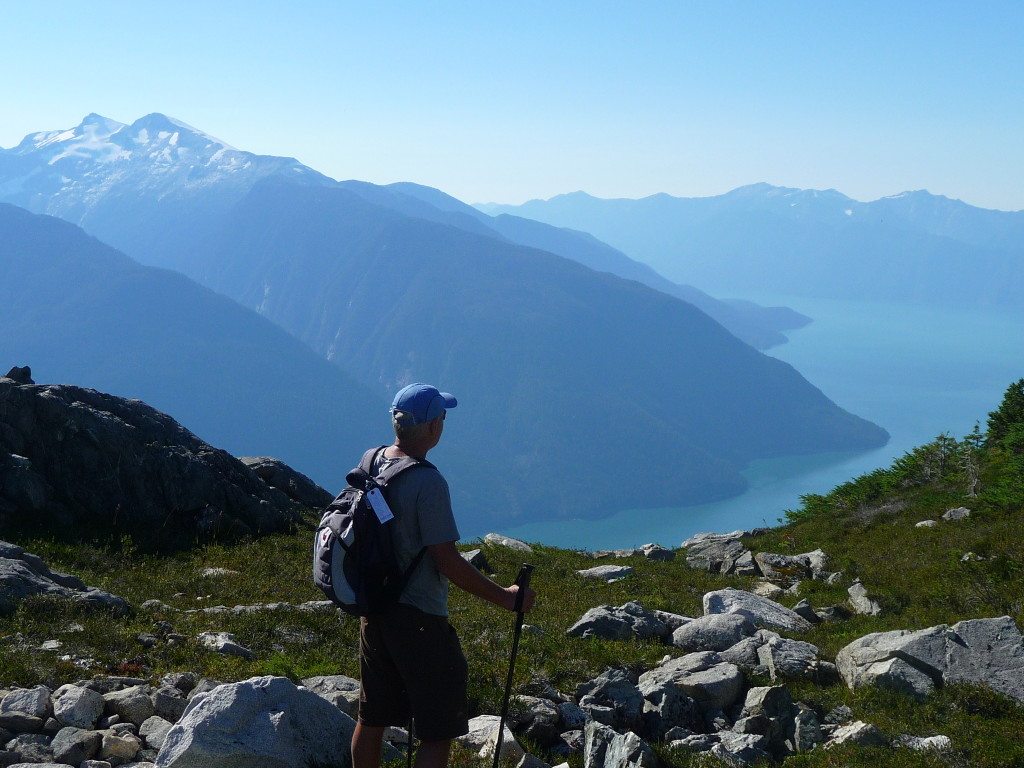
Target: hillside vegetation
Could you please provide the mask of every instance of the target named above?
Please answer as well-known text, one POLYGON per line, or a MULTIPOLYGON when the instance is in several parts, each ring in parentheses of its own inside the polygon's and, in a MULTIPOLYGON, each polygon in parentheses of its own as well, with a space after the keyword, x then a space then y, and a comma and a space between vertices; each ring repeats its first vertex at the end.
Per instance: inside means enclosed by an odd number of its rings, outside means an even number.
MULTIPOLYGON (((192 670, 223 681, 263 674, 286 675, 296 680, 317 674, 357 674, 357 621, 329 612, 309 612, 290 607, 244 615, 184 613, 184 609, 275 602, 297 604, 318 598, 309 577, 311 513, 305 530, 230 546, 212 545, 171 556, 136 553, 130 541, 70 545, 43 539, 17 542, 59 568, 139 605, 154 598, 177 610, 138 611, 124 618, 84 610, 50 598, 27 599, 12 616, 0 618, 0 687, 70 682, 101 671, 155 678, 166 672, 192 670), (193 639, 204 630, 230 631, 256 654, 253 660, 221 656, 200 647, 193 639), (186 641, 145 648, 136 638, 140 633, 167 632, 157 621, 167 621, 186 641), (203 578, 199 573, 206 567, 228 568, 239 573, 203 578), (93 659, 87 671, 61 656, 93 659), (39 650, 46 640, 60 640, 59 650, 39 650)), ((972 618, 1008 615, 1024 624, 1024 544, 1019 527, 1024 500, 1024 382, 1013 384, 986 426, 959 440, 945 434, 896 461, 890 468, 864 475, 821 496, 808 496, 781 527, 745 540, 752 550, 793 554, 821 547, 845 577, 840 584, 804 580, 797 594, 779 599, 789 606, 805 597, 816 607, 844 602, 849 581, 858 576, 882 607, 881 614, 821 624, 803 636, 831 660, 840 648, 869 632, 920 628, 972 618), (923 529, 914 525, 960 505, 972 510, 967 519, 923 529)), ((681 556, 670 562, 652 562, 639 557, 615 561, 635 568, 633 576, 612 584, 583 579, 574 572, 596 564, 588 553, 535 546, 531 556, 539 599, 528 620, 537 630, 524 633, 516 675, 520 686, 541 677, 566 694, 612 665, 647 670, 674 648, 655 642, 567 638, 565 632, 589 607, 639 601, 647 608, 700 616, 703 593, 728 586, 749 588, 751 577, 723 576, 690 570, 681 556)), ((850 706, 855 717, 877 725, 887 736, 947 734, 955 752, 942 756, 891 749, 844 747, 787 757, 786 766, 914 766, 923 765, 1024 766, 1024 708, 981 687, 947 685, 921 702, 891 691, 789 682, 793 696, 824 714, 841 703, 850 706)), ((511 641, 512 617, 453 589, 450 609, 470 663, 471 715, 498 712, 511 641)), ((524 555, 502 547, 482 547, 499 581, 510 583, 524 555)), ((670 765, 690 766, 692 757, 660 749, 659 756, 670 765)), ((456 751, 458 764, 476 764, 468 752, 456 751)))

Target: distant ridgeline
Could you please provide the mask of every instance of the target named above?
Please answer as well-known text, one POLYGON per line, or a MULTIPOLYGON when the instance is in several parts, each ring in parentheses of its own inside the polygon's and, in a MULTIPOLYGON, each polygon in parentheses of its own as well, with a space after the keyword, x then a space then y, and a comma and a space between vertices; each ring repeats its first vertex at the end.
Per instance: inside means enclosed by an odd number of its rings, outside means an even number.
MULTIPOLYGON (((621 264, 625 257, 584 235, 473 214, 433 189, 333 182, 290 159, 252 156, 158 114, 126 127, 94 116, 72 131, 30 135, 18 148, 0 152, 0 198, 72 220, 143 261, 179 270, 249 309, 171 272, 141 266, 65 223, 0 204, 0 320, 9 331, 0 338, 0 360, 29 361, 46 380, 72 382, 144 400, 173 415, 199 435, 236 453, 276 455, 335 490, 364 447, 389 440, 387 406, 390 393, 409 380, 437 381, 461 397, 436 458, 450 479, 462 522, 471 530, 502 521, 599 514, 629 507, 674 505, 721 498, 745 488, 740 471, 749 460, 789 454, 867 449, 885 443, 884 430, 842 410, 786 364, 755 351, 673 290, 622 278, 541 249, 583 252, 621 264)), ((741 306, 741 315, 756 325, 769 311, 741 306)), ((774 326, 760 324, 770 335, 801 320, 791 317, 774 326)))
POLYGON ((584 229, 675 280, 691 281, 719 292, 769 292, 781 295, 847 299, 863 299, 1024 307, 1024 213, 982 209, 924 191, 909 192, 863 204, 833 190, 802 190, 754 184, 714 197, 680 198, 660 194, 641 199, 601 199, 579 192, 513 206, 491 204, 479 206, 485 212, 514 214, 557 226, 584 229))

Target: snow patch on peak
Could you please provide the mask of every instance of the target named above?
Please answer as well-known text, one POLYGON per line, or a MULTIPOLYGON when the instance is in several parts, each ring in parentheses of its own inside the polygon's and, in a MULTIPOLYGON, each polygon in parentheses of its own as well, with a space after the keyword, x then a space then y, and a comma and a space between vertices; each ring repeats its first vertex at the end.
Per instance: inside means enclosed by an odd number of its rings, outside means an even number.
POLYGON ((151 113, 133 122, 128 128, 137 136, 145 129, 148 142, 150 134, 159 138, 163 133, 170 137, 177 134, 178 138, 173 139, 175 144, 182 138, 181 133, 200 140, 186 143, 201 143, 212 144, 230 150, 236 149, 223 141, 184 122, 161 113, 151 113))

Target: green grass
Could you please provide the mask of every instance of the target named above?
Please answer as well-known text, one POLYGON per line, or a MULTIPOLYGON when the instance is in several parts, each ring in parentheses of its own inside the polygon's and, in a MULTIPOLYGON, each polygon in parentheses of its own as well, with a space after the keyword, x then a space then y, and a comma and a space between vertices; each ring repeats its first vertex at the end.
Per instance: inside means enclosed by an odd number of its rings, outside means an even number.
MULTIPOLYGON (((786 605, 806 596, 817 607, 843 602, 852 579, 859 576, 883 609, 882 615, 820 625, 806 635, 830 659, 847 643, 870 632, 919 628, 971 618, 1009 615, 1024 625, 1024 538, 1020 530, 1024 500, 1024 432, 1010 428, 1001 443, 982 446, 977 436, 959 442, 946 437, 913 452, 889 469, 858 478, 825 495, 808 497, 787 524, 747 542, 753 549, 791 554, 821 548, 831 557, 830 569, 845 572, 840 586, 804 581, 799 597, 785 596, 786 605), (913 524, 961 504, 973 510, 970 519, 918 530, 913 524), (970 472, 964 457, 976 462, 978 496, 968 496, 970 472), (960 557, 970 550, 984 559, 965 562, 960 557)), ((155 679, 165 672, 191 670, 224 681, 271 673, 297 679, 318 674, 358 675, 356 620, 331 613, 310 614, 291 609, 244 616, 140 612, 119 618, 49 599, 31 599, 0 624, 0 687, 44 683, 54 686, 100 672, 138 674, 155 679), (194 636, 205 630, 228 630, 257 654, 253 661, 224 657, 198 647, 194 636), (165 620, 188 639, 183 645, 144 649, 134 637, 152 630, 156 620, 165 620), (95 658, 98 666, 87 673, 57 659, 64 652, 95 658), (56 653, 32 649, 47 639, 59 639, 65 646, 56 653), (20 632, 24 645, 11 641, 20 632)), ((310 579, 311 517, 302 531, 229 545, 211 545, 170 555, 137 552, 129 542, 72 544, 38 538, 17 541, 58 569, 77 574, 87 582, 128 598, 136 606, 154 597, 178 609, 272 602, 299 603, 320 598, 310 579), (197 574, 207 565, 235 569, 240 575, 205 580, 197 574)), ((531 556, 538 604, 527 620, 542 632, 523 635, 516 675, 518 685, 541 676, 567 694, 611 664, 647 670, 673 649, 656 643, 569 639, 564 633, 589 607, 638 600, 647 607, 699 616, 704 592, 729 586, 748 587, 752 580, 689 571, 680 557, 666 564, 631 558, 634 576, 611 585, 580 578, 574 571, 596 564, 583 553, 538 546, 531 556)), ((794 696, 825 712, 842 703, 890 736, 946 734, 957 750, 945 759, 896 749, 818 750, 786 760, 791 766, 1024 766, 1024 709, 982 688, 955 686, 940 690, 923 702, 874 688, 851 693, 846 687, 791 683, 794 696)), ((512 639, 513 616, 452 589, 450 611, 470 664, 471 714, 498 712, 512 639)), ((500 583, 512 582, 524 555, 502 548, 484 547, 500 583)), ((656 747, 670 766, 697 765, 690 756, 656 747)), ((478 763, 470 752, 456 747, 452 764, 466 766, 478 763)))

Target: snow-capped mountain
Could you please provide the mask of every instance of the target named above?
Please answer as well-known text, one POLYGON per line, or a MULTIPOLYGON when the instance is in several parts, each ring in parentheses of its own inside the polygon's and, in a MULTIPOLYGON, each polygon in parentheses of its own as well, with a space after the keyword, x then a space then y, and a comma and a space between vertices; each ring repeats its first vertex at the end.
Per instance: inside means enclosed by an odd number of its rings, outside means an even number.
POLYGON ((215 184, 223 191, 233 190, 240 196, 262 177, 282 173, 314 182, 328 179, 291 158, 256 155, 235 149, 226 143, 173 118, 155 112, 128 125, 93 113, 73 128, 29 134, 17 147, 0 151, 0 199, 36 212, 54 215, 88 227, 91 212, 108 197, 129 190, 135 193, 187 197, 215 184))

